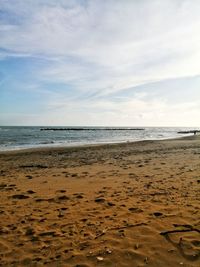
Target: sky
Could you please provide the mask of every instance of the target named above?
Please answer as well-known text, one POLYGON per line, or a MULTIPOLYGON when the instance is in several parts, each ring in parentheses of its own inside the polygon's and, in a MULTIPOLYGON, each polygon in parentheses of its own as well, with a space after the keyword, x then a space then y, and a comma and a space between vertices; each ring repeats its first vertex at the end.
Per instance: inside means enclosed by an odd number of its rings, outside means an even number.
POLYGON ((200 126, 200 0, 194 0, 27 0, 0 0, 0 125, 23 125, 112 126, 200 126))

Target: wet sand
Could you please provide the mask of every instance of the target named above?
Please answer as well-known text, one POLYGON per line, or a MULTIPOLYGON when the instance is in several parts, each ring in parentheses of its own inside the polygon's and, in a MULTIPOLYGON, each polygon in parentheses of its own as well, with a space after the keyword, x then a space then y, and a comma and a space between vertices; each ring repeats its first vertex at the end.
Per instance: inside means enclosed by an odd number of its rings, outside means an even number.
POLYGON ((0 266, 49 266, 90 267, 94 266, 133 267, 137 266, 166 267, 180 266, 195 267, 200 266, 200 136, 176 140, 154 141, 73 148, 53 148, 0 153, 0 266))

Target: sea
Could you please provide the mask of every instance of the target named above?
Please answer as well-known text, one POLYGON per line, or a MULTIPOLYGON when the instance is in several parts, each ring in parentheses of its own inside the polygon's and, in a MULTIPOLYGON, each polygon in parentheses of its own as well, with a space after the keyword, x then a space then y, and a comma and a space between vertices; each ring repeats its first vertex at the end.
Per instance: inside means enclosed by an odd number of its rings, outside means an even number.
POLYGON ((179 131, 188 131, 200 128, 174 127, 105 127, 68 127, 64 126, 54 127, 37 126, 32 127, 10 126, 0 126, 0 151, 7 151, 25 149, 31 148, 48 147, 59 147, 80 146, 98 144, 100 144, 130 142, 146 140, 158 140, 175 138, 187 135, 185 134, 178 134, 179 131))

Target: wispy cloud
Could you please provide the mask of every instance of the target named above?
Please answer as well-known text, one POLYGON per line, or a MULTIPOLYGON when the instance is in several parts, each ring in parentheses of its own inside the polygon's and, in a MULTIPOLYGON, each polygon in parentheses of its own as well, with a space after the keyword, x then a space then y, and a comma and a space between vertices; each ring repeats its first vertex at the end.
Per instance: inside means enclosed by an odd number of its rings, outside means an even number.
MULTIPOLYGON (((184 82, 184 77, 193 79, 196 75, 200 75, 200 36, 199 32, 200 24, 200 4, 198 0, 174 0, 160 1, 156 0, 148 1, 118 1, 110 0, 106 1, 94 0, 61 1, 34 0, 25 1, 21 0, 14 1, 5 0, 0 3, 1 16, 0 23, 0 63, 4 64, 11 58, 32 58, 36 60, 43 60, 43 64, 31 69, 31 84, 35 79, 36 87, 49 93, 48 100, 43 103, 47 110, 54 109, 61 114, 65 114, 71 110, 72 117, 79 123, 75 115, 78 109, 81 116, 85 108, 85 118, 90 117, 95 110, 106 112, 114 124, 120 124, 119 114, 127 114, 126 124, 132 124, 141 122, 145 124, 161 124, 160 120, 154 116, 159 113, 163 120, 163 124, 170 124, 170 117, 171 111, 176 112, 179 107, 182 113, 183 105, 191 115, 195 117, 194 122, 199 114, 197 99, 192 105, 185 97, 176 109, 169 101, 174 90, 171 82, 168 89, 169 93, 162 96, 162 89, 167 85, 169 80, 173 80, 176 88, 180 88, 184 92, 188 90, 184 82), (137 91, 144 85, 143 94, 149 95, 149 87, 155 98, 140 100, 133 92, 137 91), (153 83, 161 85, 159 92, 155 97, 153 83), (56 88, 56 96, 53 90, 47 90, 48 86, 56 88), (136 113, 135 117, 131 117, 131 113, 136 113), (120 104, 115 104, 120 97, 120 104)), ((196 89, 190 88, 196 95, 196 99, 200 98, 200 94, 196 89)), ((85 119, 86 124, 92 119, 85 119)), ((178 117, 176 123, 181 122, 178 117)), ((176 122, 171 119, 172 125, 176 122)), ((101 120, 99 115, 99 124, 101 120)))

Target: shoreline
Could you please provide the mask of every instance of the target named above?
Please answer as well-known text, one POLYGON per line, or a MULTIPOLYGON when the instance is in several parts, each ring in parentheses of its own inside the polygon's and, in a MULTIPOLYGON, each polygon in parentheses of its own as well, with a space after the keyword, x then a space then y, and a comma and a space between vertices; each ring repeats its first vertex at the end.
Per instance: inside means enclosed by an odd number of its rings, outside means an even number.
POLYGON ((172 137, 161 139, 150 139, 131 141, 111 142, 94 143, 88 144, 67 145, 53 145, 39 146, 23 148, 17 148, 5 150, 0 150, 0 154, 8 153, 27 152, 32 152, 37 151, 39 152, 45 150, 54 150, 71 149, 78 148, 76 149, 83 148, 95 147, 106 146, 129 144, 132 144, 144 142, 148 143, 149 142, 158 142, 172 140, 170 141, 177 140, 195 140, 195 138, 198 139, 198 136, 199 136, 200 139, 200 135, 197 135, 196 136, 192 135, 186 135, 188 136, 183 136, 175 138, 176 137, 172 137))
POLYGON ((200 199, 199 195, 200 187, 200 136, 188 136, 183 138, 154 141, 143 141, 128 143, 108 144, 82 147, 52 148, 12 151, 0 153, 0 217, 0 266, 7 267, 25 266, 38 267, 43 266, 52 267, 56 266, 63 267, 97 267, 119 266, 124 267, 161 267, 172 267, 181 265, 187 267, 198 267, 200 263, 200 212, 200 199))

